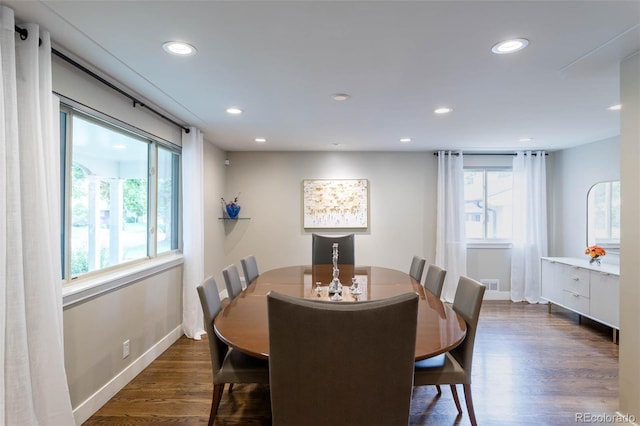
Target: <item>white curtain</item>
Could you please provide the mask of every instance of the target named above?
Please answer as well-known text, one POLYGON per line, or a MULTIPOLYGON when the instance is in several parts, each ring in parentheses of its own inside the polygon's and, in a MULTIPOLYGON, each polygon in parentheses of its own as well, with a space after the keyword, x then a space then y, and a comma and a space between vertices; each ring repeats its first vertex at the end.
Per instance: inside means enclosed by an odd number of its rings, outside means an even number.
POLYGON ((464 181, 463 158, 462 152, 457 153, 440 151, 438 157, 437 204, 437 231, 436 254, 436 264, 447 270, 443 291, 443 298, 447 301, 453 301, 459 277, 466 274, 466 247, 464 205, 464 181))
POLYGON ((511 266, 511 298, 513 302, 527 301, 531 303, 538 303, 540 295, 540 257, 547 256, 547 219, 546 196, 546 174, 545 155, 544 151, 528 152, 518 152, 513 161, 513 242, 511 266))
POLYGON ((14 12, 10 9, 0 5, 0 60, 2 71, 0 79, 0 239, 0 375, 0 423, 10 425, 74 425, 74 421, 64 366, 62 329, 60 243, 59 137, 56 133, 57 116, 51 83, 51 48, 49 35, 33 24, 20 25, 28 31, 28 38, 22 41, 14 30, 14 12))
POLYGON ((196 288, 204 279, 204 201, 203 138, 201 130, 191 126, 189 134, 183 131, 182 142, 182 152, 183 174, 182 178, 183 200, 183 253, 184 257, 183 276, 183 330, 186 336, 198 340, 205 333, 203 315, 196 288))

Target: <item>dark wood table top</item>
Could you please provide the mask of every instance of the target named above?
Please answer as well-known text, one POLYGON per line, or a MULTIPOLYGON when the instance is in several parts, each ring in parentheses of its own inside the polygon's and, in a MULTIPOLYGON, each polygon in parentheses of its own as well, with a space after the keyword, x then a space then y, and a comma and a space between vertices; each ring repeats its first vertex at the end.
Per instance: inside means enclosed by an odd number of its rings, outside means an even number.
MULTIPOLYGON (((328 286, 332 277, 332 265, 302 265, 275 269, 263 273, 221 311, 214 321, 215 333, 228 345, 249 355, 261 358, 268 358, 268 324, 266 295, 269 290, 308 299, 329 300, 328 286), (321 293, 316 291, 316 282, 321 282, 321 293)), ((409 292, 419 293, 418 321, 415 359, 420 360, 441 354, 459 345, 466 335, 466 325, 463 319, 449 306, 429 292, 418 282, 405 272, 381 267, 367 266, 339 265, 340 280, 344 286, 343 293, 343 301, 382 299, 409 292), (352 296, 348 288, 355 276, 363 293, 358 296, 352 296)))

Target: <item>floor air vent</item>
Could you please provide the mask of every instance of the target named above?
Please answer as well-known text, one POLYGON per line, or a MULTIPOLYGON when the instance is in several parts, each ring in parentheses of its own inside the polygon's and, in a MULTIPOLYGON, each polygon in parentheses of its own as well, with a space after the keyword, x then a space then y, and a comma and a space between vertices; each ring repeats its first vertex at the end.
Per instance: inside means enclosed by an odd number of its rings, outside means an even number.
POLYGON ((480 282, 482 284, 486 287, 487 290, 494 291, 499 291, 499 279, 481 279, 480 282))

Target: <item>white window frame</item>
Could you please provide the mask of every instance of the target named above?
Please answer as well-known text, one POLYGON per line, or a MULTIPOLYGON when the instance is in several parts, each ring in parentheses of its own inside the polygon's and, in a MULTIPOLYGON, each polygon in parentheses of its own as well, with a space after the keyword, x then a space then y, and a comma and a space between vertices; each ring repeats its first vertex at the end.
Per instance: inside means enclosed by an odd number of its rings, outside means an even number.
POLYGON ((505 171, 513 173, 512 167, 506 166, 465 166, 462 172, 477 172, 479 171, 483 173, 483 216, 484 218, 482 226, 483 230, 483 238, 471 238, 467 237, 467 246, 470 248, 478 247, 489 248, 500 248, 511 247, 512 242, 512 238, 487 238, 487 176, 487 172, 492 171, 505 171))
POLYGON ((156 227, 157 221, 157 158, 158 146, 180 156, 177 175, 181 179, 181 147, 114 118, 66 98, 62 98, 59 110, 67 115, 64 132, 66 139, 61 142, 61 197, 62 223, 61 260, 63 292, 63 306, 67 306, 143 278, 174 267, 183 263, 182 251, 182 233, 181 184, 175 186, 179 193, 175 194, 178 214, 174 231, 177 237, 177 248, 157 255, 156 227), (71 119, 76 115, 100 125, 143 141, 149 144, 148 178, 149 182, 148 191, 147 256, 141 259, 126 262, 92 271, 76 276, 71 276, 70 246, 71 224, 71 186, 72 142, 71 119))

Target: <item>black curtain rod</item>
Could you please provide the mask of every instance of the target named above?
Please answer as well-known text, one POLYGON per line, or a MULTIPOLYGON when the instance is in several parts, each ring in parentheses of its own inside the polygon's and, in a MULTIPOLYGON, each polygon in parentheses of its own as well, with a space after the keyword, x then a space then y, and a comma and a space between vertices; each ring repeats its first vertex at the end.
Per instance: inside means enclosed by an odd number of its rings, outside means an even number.
POLYGON ((52 48, 52 53, 82 71, 131 100, 134 108, 138 105, 147 109, 158 116, 180 128, 186 132, 184 133, 189 133, 190 129, 186 127, 148 106, 136 98, 85 67, 54 48, 52 48))
MULTIPOLYGON (((21 28, 16 25, 13 27, 15 28, 15 32, 19 33, 21 41, 22 40, 26 40, 28 37, 28 30, 26 29, 21 28)), ((41 40, 39 40, 39 45, 41 44, 41 40)))
MULTIPOLYGON (((516 153, 476 153, 471 152, 467 153, 463 153, 463 155, 472 156, 514 156, 518 154, 516 153)), ((453 153, 444 152, 444 155, 451 155, 458 156, 461 154, 458 152, 451 152, 453 153)), ((440 152, 435 152, 432 154, 438 156, 440 152)), ((537 157, 537 153, 534 152, 530 154, 537 157)), ((549 154, 545 152, 545 156, 548 156, 549 154)))
MULTIPOLYGON (((147 109, 158 116, 180 128, 186 132, 184 133, 190 133, 190 129, 184 126, 150 107, 146 105, 136 98, 113 84, 77 62, 59 51, 52 47, 51 49, 52 53, 82 71, 114 90, 131 100, 134 108, 138 105, 147 109)), ((15 30, 20 36, 21 40, 26 40, 28 37, 28 30, 25 28, 21 28, 16 25, 15 30)), ((41 39, 39 43, 41 45, 41 39)))

